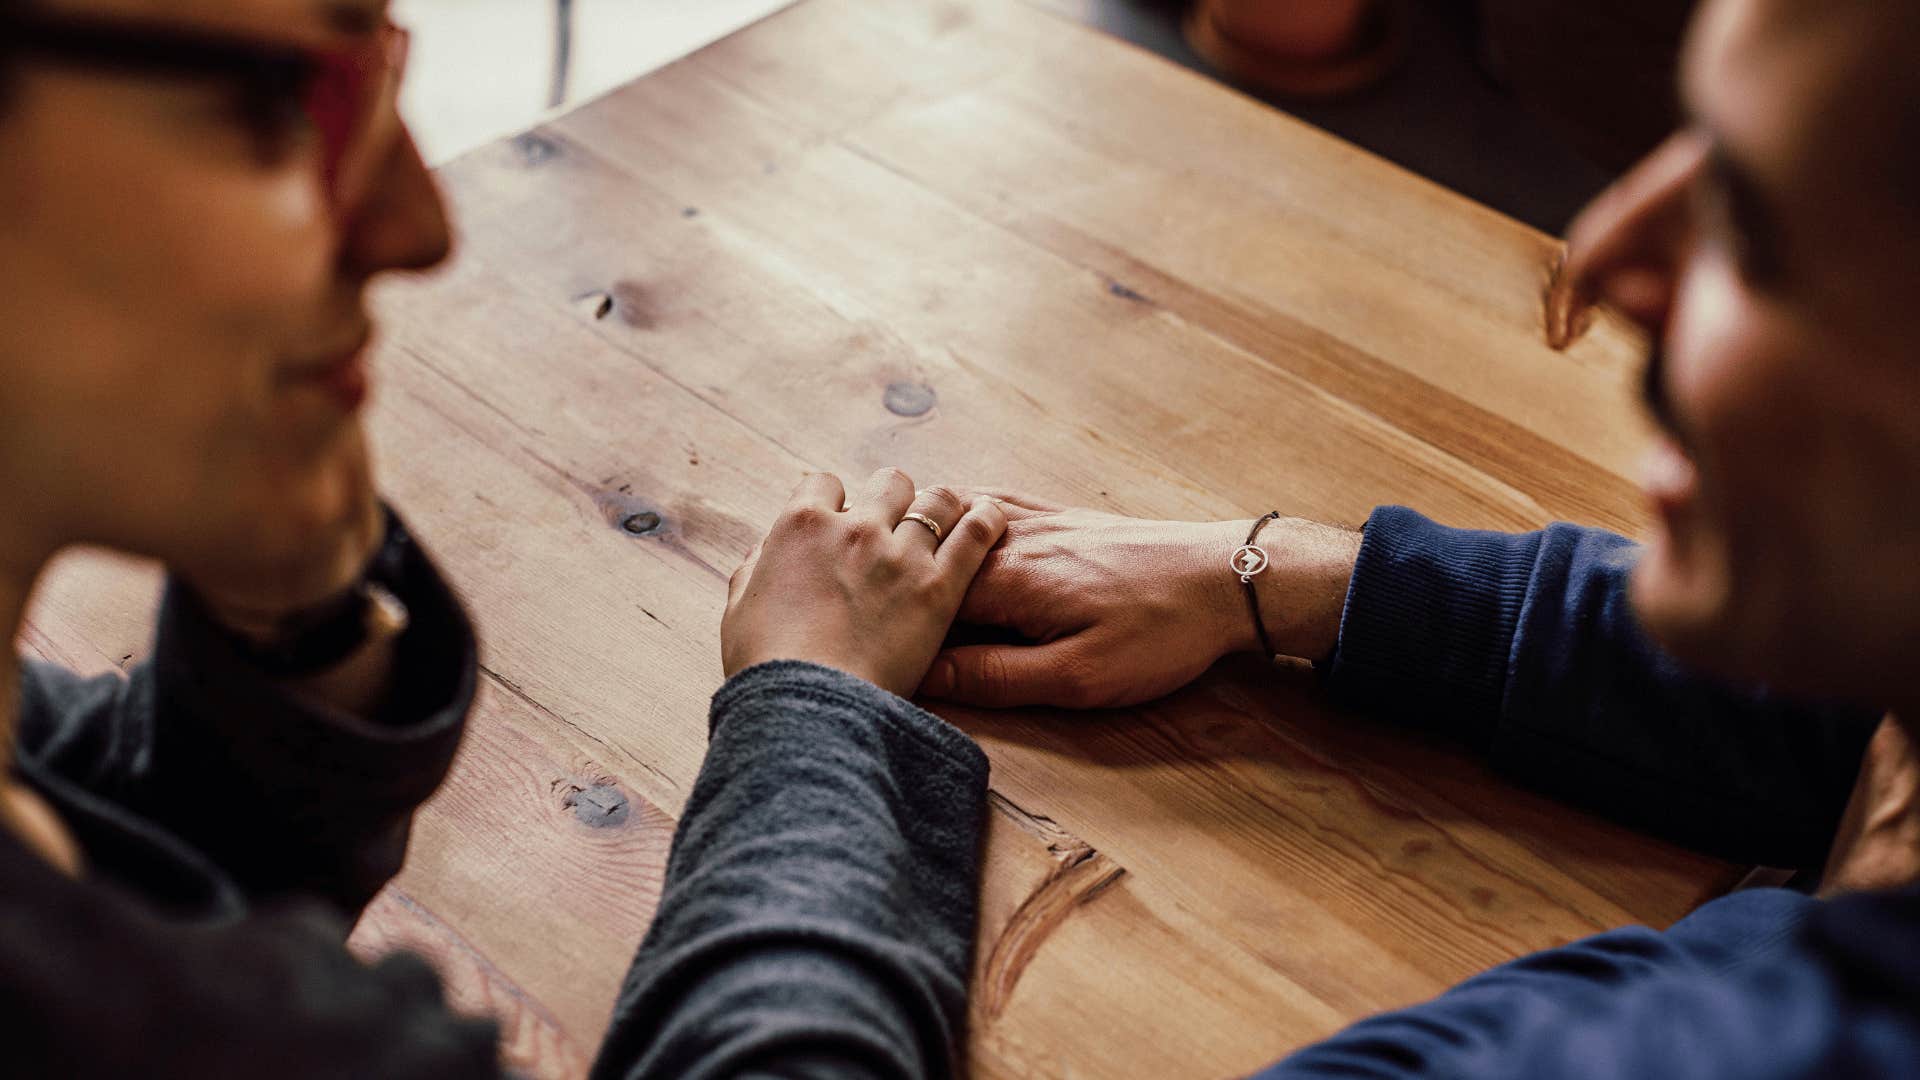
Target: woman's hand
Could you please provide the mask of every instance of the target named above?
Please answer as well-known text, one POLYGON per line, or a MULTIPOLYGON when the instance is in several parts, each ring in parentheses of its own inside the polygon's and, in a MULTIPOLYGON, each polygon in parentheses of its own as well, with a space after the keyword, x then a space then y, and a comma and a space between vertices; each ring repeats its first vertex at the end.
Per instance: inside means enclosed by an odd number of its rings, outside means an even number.
POLYGON ((733 575, 721 630, 723 666, 727 676, 756 664, 781 658, 809 661, 843 670, 902 696, 911 695, 924 677, 981 562, 1006 529, 1006 516, 992 498, 967 498, 938 487, 916 493, 912 481, 898 468, 876 471, 855 503, 843 509, 846 493, 837 477, 813 473, 803 480, 766 538, 733 575), (911 511, 937 523, 942 537, 919 521, 904 518, 911 511))
MULTIPOLYGON (((1250 520, 1195 523, 1136 519, 1096 511, 1064 509, 1023 495, 996 492, 1011 519, 1005 539, 986 561, 959 612, 960 622, 1010 628, 1032 644, 964 645, 942 652, 922 689, 926 695, 991 707, 1047 705, 1081 708, 1125 706, 1164 695, 1190 682, 1228 652, 1260 649, 1244 587, 1229 560, 1248 535, 1250 520)), ((1358 535, 1306 522, 1283 520, 1268 524, 1259 541, 1272 556, 1272 567, 1255 579, 1276 651, 1315 658, 1332 649, 1358 535)))

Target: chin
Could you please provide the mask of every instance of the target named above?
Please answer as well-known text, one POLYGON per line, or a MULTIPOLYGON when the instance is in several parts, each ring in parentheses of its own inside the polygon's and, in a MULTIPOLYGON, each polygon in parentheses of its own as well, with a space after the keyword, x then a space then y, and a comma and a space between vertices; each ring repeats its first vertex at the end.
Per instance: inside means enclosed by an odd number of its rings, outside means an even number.
POLYGON ((1630 579, 1630 600, 1644 628, 1667 653, 1691 670, 1741 685, 1760 686, 1797 697, 1866 700, 1860 692, 1869 681, 1859 669, 1862 654, 1849 645, 1854 636, 1812 631, 1811 621, 1789 617, 1791 588, 1776 578, 1767 577, 1753 584, 1741 584, 1727 565, 1677 565, 1664 550, 1651 545, 1630 579))
POLYGON ((1721 567, 1703 567, 1681 557, 1663 532, 1656 532, 1632 571, 1628 596, 1642 625, 1663 649, 1689 667, 1729 677, 1751 677, 1752 656, 1738 646, 1744 636, 1737 631, 1739 622, 1726 601, 1732 595, 1721 567))

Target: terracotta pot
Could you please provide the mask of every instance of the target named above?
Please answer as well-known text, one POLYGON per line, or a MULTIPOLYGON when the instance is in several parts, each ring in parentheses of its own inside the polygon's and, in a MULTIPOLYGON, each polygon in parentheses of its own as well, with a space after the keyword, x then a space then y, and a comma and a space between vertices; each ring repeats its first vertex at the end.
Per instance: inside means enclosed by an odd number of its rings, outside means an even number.
POLYGON ((1407 51, 1408 0, 1196 0, 1182 26, 1188 43, 1212 66, 1233 79, 1278 96, 1303 100, 1327 99, 1353 93, 1377 82, 1393 69, 1407 51))
POLYGON ((1210 5, 1212 18, 1220 31, 1247 46, 1277 56, 1314 57, 1338 56, 1352 50, 1364 29, 1363 22, 1374 6, 1373 0, 1218 0, 1210 5))

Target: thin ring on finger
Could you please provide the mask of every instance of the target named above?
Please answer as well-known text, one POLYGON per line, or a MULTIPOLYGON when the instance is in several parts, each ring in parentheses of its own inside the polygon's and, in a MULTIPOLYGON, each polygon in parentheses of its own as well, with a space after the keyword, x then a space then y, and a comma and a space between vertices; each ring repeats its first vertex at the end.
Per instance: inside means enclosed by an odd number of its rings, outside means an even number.
POLYGON ((932 518, 922 513, 910 511, 903 516, 902 520, 915 522, 925 527, 932 532, 936 545, 945 537, 942 527, 932 518))
POLYGON ((930 553, 936 550, 964 513, 965 508, 959 496, 943 488, 931 488, 916 493, 911 504, 895 528, 896 536, 901 536, 930 553))

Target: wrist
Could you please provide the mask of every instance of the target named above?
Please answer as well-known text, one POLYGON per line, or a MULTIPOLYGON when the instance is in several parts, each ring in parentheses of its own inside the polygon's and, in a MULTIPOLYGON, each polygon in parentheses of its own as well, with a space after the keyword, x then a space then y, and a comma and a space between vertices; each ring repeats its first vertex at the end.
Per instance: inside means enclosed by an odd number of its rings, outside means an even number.
POLYGON ((1337 643, 1345 599, 1360 545, 1360 532, 1297 518, 1280 518, 1265 525, 1254 542, 1269 554, 1269 566, 1244 584, 1228 563, 1232 552, 1243 543, 1252 520, 1225 522, 1210 546, 1218 548, 1201 561, 1212 582, 1215 609, 1220 612, 1222 653, 1264 651, 1246 593, 1251 587, 1275 655, 1294 656, 1318 662, 1330 657, 1337 643))
POLYGON ((1321 663, 1331 657, 1337 646, 1347 594, 1363 535, 1356 530, 1296 518, 1277 521, 1268 527, 1274 564, 1254 582, 1276 653, 1321 663))
MULTIPOLYGON (((1246 595, 1246 586, 1232 566, 1233 553, 1244 544, 1251 519, 1207 523, 1204 539, 1195 544, 1190 563, 1214 627, 1214 649, 1216 656, 1247 652, 1256 654, 1262 648, 1246 595)), ((1268 525, 1269 530, 1280 522, 1273 522, 1268 525)))

